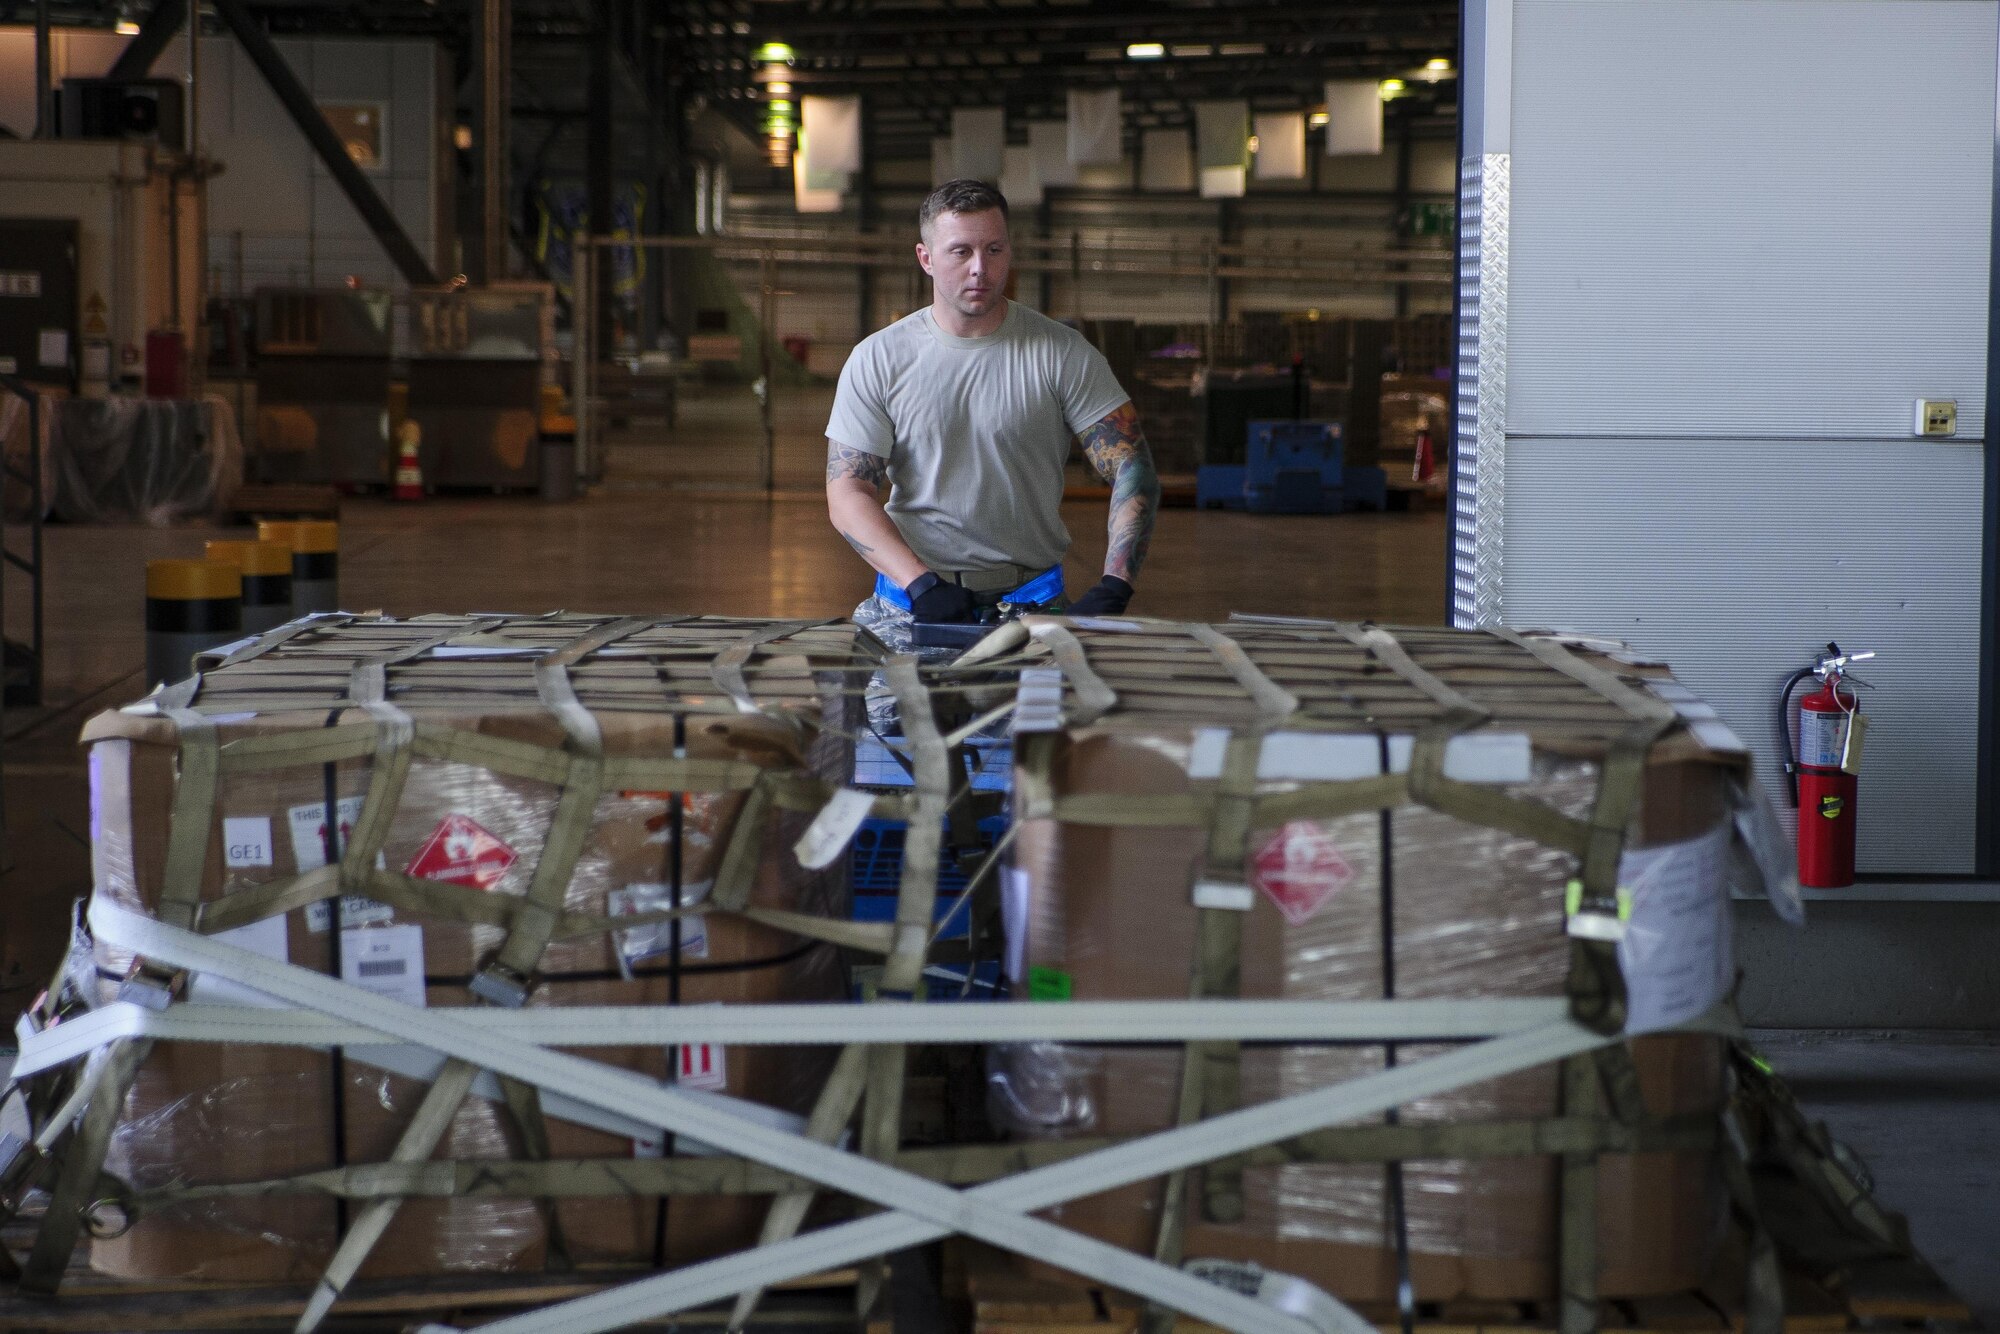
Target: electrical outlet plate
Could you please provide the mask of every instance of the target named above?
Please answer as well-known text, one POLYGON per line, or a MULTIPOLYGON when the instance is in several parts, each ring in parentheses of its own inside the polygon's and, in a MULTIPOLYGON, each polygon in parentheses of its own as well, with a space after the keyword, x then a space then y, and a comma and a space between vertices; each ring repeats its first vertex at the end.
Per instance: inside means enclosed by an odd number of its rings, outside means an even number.
POLYGON ((1920 399, 1915 402, 1914 434, 1921 436, 1953 436, 1956 432, 1956 400, 1940 400, 1920 399))

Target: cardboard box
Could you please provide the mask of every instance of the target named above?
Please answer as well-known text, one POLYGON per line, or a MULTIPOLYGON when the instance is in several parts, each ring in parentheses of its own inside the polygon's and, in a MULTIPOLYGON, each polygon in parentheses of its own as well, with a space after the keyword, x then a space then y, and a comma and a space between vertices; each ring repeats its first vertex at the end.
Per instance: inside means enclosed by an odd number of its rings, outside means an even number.
MULTIPOLYGON (((1563 893, 1575 865, 1568 855, 1413 804, 1384 817, 1375 811, 1251 832, 1251 859, 1275 851, 1320 867, 1325 898, 1292 922, 1263 891, 1243 919, 1241 994, 1247 998, 1374 999, 1384 996, 1383 865, 1392 864, 1395 995, 1399 998, 1561 996, 1569 964, 1563 893)), ((1189 890, 1205 855, 1206 830, 1174 827, 1107 827, 1036 820, 1022 830, 1015 847, 1027 892, 1010 913, 1026 930, 1020 965, 1063 972, 1076 1000, 1188 997, 1198 918, 1189 890)), ((1544 1300, 1556 1293, 1557 1163, 1545 1158, 1409 1163, 1403 1172, 1414 1281, 1420 1299, 1544 1300)), ((1190 1183, 1185 1254, 1256 1262, 1354 1300, 1394 1301, 1397 1277, 1385 1169, 1378 1165, 1298 1164, 1246 1169, 1241 1223, 1207 1220, 1199 1169, 1190 1183)), ((1140 623, 1134 636, 1076 630, 1089 658, 1122 699, 1098 724, 1061 735, 1050 775, 1056 799, 1083 794, 1187 795, 1206 786, 1189 776, 1207 731, 1242 727, 1249 718, 1236 699, 1173 691, 1163 678, 1200 673, 1199 645, 1171 649, 1166 630, 1140 623)), ((1040 1044, 995 1053, 994 1112, 1018 1137, 1126 1136, 1172 1127, 1183 1062, 1178 1049, 1040 1044)), ((1705 1152, 1605 1157, 1599 1172, 1601 1291, 1608 1295, 1663 1294, 1700 1282, 1725 1206, 1716 1166, 1705 1152)), ((1628 848, 1711 849, 1727 825, 1730 781, 1742 758, 1707 752, 1678 731, 1656 749, 1628 848)), ((1720 1044, 1708 1038, 1661 1034, 1630 1042, 1650 1111, 1662 1115, 1709 1110, 1722 1100, 1720 1044)), ((1531 772, 1507 787, 1577 818, 1591 809, 1602 746, 1571 728, 1512 722, 1502 714, 1484 731, 1522 731, 1533 744, 1531 772)), ((1249 1105, 1382 1069, 1382 1047, 1245 1048, 1240 1096, 1249 1105)), ((1554 1115, 1560 1074, 1551 1066, 1453 1091, 1400 1109, 1404 1121, 1484 1121, 1554 1115)), ((1156 1180, 1049 1210, 1050 1219, 1134 1251, 1152 1253, 1163 1186, 1156 1180)), ((1230 625, 1269 674, 1332 701, 1348 688, 1310 679, 1314 659, 1355 653, 1335 634, 1321 645, 1307 629, 1269 643, 1230 625)), ((1393 681, 1378 669, 1353 676, 1386 731, 1408 735, 1421 723, 1389 697, 1393 681)), ((1413 654, 1442 664, 1454 650, 1451 632, 1435 631, 1413 654)), ((1727 919, 1720 876, 1700 891, 1703 910, 1727 919)), ((1450 668, 1475 695, 1478 659, 1450 668)), ((1397 1057, 1408 1064, 1442 1049, 1404 1044, 1397 1057)))
MULTIPOLYGON (((423 1097, 425 1081, 344 1059, 337 1117, 332 1056, 294 1049, 157 1044, 130 1092, 106 1166, 141 1188, 264 1180, 387 1158, 423 1097)), ((743 623, 701 623, 677 639, 675 626, 652 632, 658 657, 636 664, 587 662, 572 671, 577 694, 600 721, 607 756, 724 758, 844 783, 852 772, 851 626, 814 629, 810 647, 748 675, 765 713, 743 713, 710 679, 711 646, 744 634, 743 623)), ((667 930, 642 927, 553 942, 545 953, 531 1005, 709 1004, 840 998, 846 989, 836 950, 724 913, 683 920, 677 963, 667 930)), ((281 1196, 189 1202, 143 1220, 123 1237, 92 1243, 92 1266, 120 1277, 270 1282, 311 1279, 333 1251, 338 1217, 330 1197, 281 1196)), ((613 916, 669 906, 677 841, 682 903, 704 899, 745 802, 742 794, 605 790, 564 897, 567 911, 613 916)), ((218 786, 200 898, 207 904, 323 866, 329 791, 338 823, 353 824, 374 771, 368 757, 224 775, 218 786)), ((102 714, 85 729, 92 770, 94 893, 148 913, 158 905, 177 779, 177 728, 144 709, 102 714)), ((378 865, 413 874, 464 821, 478 829, 469 864, 491 870, 483 893, 524 893, 559 799, 558 789, 469 764, 414 758, 378 865)), ((325 902, 236 930, 231 942, 323 973, 392 938, 407 948, 393 959, 434 1008, 474 1003, 466 984, 504 938, 504 931, 364 900, 342 905, 342 932, 325 902)), ((437 633, 438 619, 333 629, 209 677, 195 706, 218 717, 222 744, 326 728, 329 709, 299 703, 395 633, 437 633)), ((538 1268, 547 1250, 543 1207, 535 1201, 484 1197, 407 1201, 362 1273, 379 1277, 538 1268)), ((421 723, 560 749, 565 736, 553 716, 518 688, 529 663, 420 659, 390 672, 398 703, 421 723)), ((575 1261, 651 1263, 657 1250, 658 1199, 575 1199, 554 1205, 575 1261)), ((765 829, 750 899, 754 905, 839 916, 845 913, 845 865, 807 873, 789 851, 807 817, 777 811, 765 829)), ((717 1091, 791 1111, 807 1109, 831 1061, 818 1049, 756 1048, 714 1054, 727 1071, 717 1091)), ((667 1207, 669 1259, 721 1253, 752 1243, 767 1200, 688 1200, 667 1207)), ((462 1105, 436 1154, 443 1160, 517 1157, 520 1137, 503 1103, 475 1096, 462 1105)), ((555 1157, 623 1156, 658 1151, 597 1127, 549 1120, 555 1157)), ((665 1079, 667 1051, 656 1047, 578 1052, 665 1079)), ((131 960, 100 942, 97 960, 107 996, 131 960)), ((561 641, 604 619, 572 618, 519 632, 561 641)), ((194 996, 243 1003, 209 979, 193 979, 194 996)))

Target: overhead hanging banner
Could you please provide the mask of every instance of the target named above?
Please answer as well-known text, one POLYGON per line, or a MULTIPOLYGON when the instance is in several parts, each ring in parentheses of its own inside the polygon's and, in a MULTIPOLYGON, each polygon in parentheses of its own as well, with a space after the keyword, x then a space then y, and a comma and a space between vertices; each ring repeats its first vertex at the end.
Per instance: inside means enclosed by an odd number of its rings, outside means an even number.
POLYGON ((1194 160, 1188 132, 1180 128, 1148 129, 1143 133, 1140 178, 1141 188, 1148 191, 1165 192, 1193 190, 1195 183, 1194 160))
POLYGON ((1078 166, 1116 166, 1122 159, 1122 117, 1119 91, 1115 88, 1095 91, 1071 90, 1068 94, 1068 137, 1067 154, 1070 164, 1078 166))
POLYGON ((1383 148, 1384 111, 1378 83, 1372 81, 1328 81, 1325 85, 1328 122, 1325 128, 1325 155, 1380 154, 1383 148))
POLYGON ((811 156, 807 164, 808 173, 815 176, 824 172, 856 173, 862 169, 862 111, 860 97, 819 97, 807 95, 801 101, 801 144, 811 143, 811 156))
POLYGON ((1238 99, 1196 102, 1196 163, 1199 174, 1199 192, 1203 198, 1241 197, 1245 194, 1249 160, 1249 111, 1247 102, 1238 99))
POLYGON ((1254 119, 1254 132, 1258 147, 1254 156, 1254 176, 1261 180, 1300 180, 1306 177, 1306 119, 1304 113, 1258 114, 1254 119))
POLYGON ((997 183, 1001 176, 1005 138, 1005 108, 961 108, 953 111, 952 133, 955 178, 968 178, 997 183))
POLYGON ((1041 186, 1075 186, 1078 180, 1076 169, 1069 156, 1069 130, 1065 121, 1043 121, 1029 123, 1029 146, 1033 150, 1037 178, 1041 186))
POLYGON ((843 191, 849 179, 845 173, 814 173, 807 168, 809 138, 802 131, 793 162, 796 212, 803 214, 838 213, 841 209, 843 191))
POLYGON ((1029 145, 1005 147, 1003 151, 1003 166, 999 188, 1011 208, 1035 207, 1041 203, 1043 195, 1033 147, 1029 145))

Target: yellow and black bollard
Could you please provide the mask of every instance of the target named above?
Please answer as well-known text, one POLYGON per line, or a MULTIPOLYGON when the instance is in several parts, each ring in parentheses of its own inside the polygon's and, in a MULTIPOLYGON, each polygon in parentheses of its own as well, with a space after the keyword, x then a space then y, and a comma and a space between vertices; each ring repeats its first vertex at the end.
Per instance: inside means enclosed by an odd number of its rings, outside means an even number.
POLYGON ((206 545, 207 560, 236 566, 242 577, 242 631, 246 634, 260 634, 278 627, 292 619, 293 594, 292 589, 293 553, 285 546, 273 541, 211 540, 206 545))
POLYGON ((319 520, 263 521, 259 523, 259 539, 285 545, 292 553, 292 607, 294 616, 339 610, 338 564, 339 528, 338 522, 319 520))
POLYGON ((180 681, 192 674, 192 660, 197 653, 238 638, 242 631, 242 577, 233 564, 201 560, 165 559, 148 562, 146 573, 146 666, 148 686, 180 681))

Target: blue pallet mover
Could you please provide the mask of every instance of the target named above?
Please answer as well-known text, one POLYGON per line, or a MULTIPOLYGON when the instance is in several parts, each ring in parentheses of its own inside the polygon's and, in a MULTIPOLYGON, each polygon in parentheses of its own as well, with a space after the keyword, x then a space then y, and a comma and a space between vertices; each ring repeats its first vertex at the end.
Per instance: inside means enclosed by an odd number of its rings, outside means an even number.
POLYGON ((1386 508, 1386 474, 1381 468, 1345 464, 1341 423, 1328 421, 1260 421, 1249 422, 1243 465, 1202 465, 1197 474, 1197 506, 1202 509, 1219 508, 1271 514, 1331 514, 1356 509, 1386 508))

